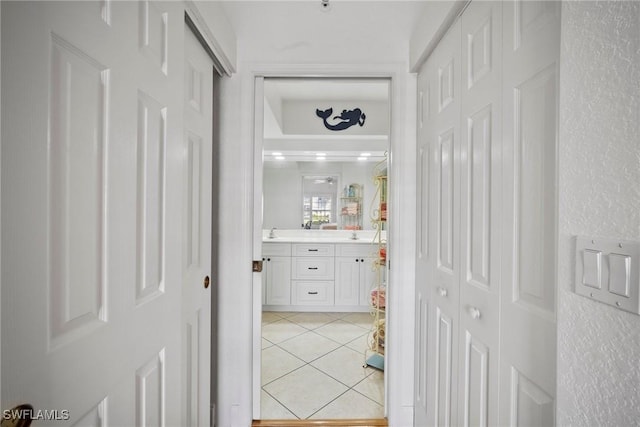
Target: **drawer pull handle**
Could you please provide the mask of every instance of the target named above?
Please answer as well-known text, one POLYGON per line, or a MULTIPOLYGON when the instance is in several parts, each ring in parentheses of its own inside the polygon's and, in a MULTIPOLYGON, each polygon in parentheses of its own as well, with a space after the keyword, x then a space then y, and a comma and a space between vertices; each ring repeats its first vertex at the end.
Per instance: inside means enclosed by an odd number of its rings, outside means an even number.
POLYGON ((308 294, 311 295, 316 295, 319 293, 316 291, 309 291, 308 294))
POLYGON ((318 267, 308 267, 308 270, 318 270, 318 267))
POLYGON ((318 252, 318 249, 308 249, 309 252, 318 252))
POLYGON ((447 289, 446 288, 438 287, 437 289, 440 296, 445 297, 447 297, 448 293, 447 289))
POLYGON ((472 318, 476 320, 480 319, 481 318, 481 314, 480 310, 476 307, 470 306, 469 308, 469 312, 472 318))

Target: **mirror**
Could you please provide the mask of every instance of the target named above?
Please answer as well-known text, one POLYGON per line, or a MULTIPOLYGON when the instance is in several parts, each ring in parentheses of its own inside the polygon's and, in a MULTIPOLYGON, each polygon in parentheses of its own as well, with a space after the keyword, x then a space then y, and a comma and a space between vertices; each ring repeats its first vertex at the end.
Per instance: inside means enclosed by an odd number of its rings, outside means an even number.
POLYGON ((373 230, 373 225, 369 219, 375 193, 372 177, 375 165, 384 160, 388 145, 389 123, 389 82, 384 79, 357 79, 269 78, 264 81, 264 128, 263 229, 373 230), (358 117, 350 117, 355 112, 358 117))

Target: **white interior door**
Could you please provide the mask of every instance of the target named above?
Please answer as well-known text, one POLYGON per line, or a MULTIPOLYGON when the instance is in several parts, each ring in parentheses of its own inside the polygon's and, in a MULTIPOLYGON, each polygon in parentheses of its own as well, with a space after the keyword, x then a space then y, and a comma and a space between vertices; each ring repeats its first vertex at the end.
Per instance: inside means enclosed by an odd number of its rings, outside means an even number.
POLYGON ((432 307, 431 302, 431 290, 433 286, 431 279, 434 260, 432 232, 436 225, 432 224, 434 211, 431 203, 434 175, 434 141, 435 133, 432 119, 436 110, 434 98, 437 85, 434 62, 430 60, 420 69, 417 82, 418 90, 417 187, 417 228, 415 306, 416 319, 415 336, 415 371, 416 381, 414 387, 415 415, 415 426, 424 426, 433 424, 429 417, 432 412, 433 399, 429 399, 433 392, 431 378, 433 374, 433 357, 430 331, 432 307))
POLYGON ((462 35, 461 117, 460 220, 460 324, 458 341, 460 352, 459 369, 461 373, 458 384, 459 424, 467 426, 493 426, 498 424, 499 342, 501 328, 500 317, 500 238, 502 231, 501 191, 502 187, 501 165, 502 151, 501 127, 502 109, 501 83, 502 73, 502 6, 500 2, 471 2, 460 19, 462 35))
POLYGON ((185 413, 184 426, 210 426, 210 391, 211 327, 211 291, 209 287, 211 282, 212 202, 212 169, 213 63, 191 30, 185 26, 184 51, 184 136, 186 155, 184 203, 183 282, 183 333, 184 401, 185 413))
POLYGON ((460 72, 461 68, 460 53, 460 22, 458 21, 445 36, 433 54, 433 73, 435 96, 435 106, 431 139, 433 166, 432 192, 433 196, 429 221, 434 260, 431 279, 431 299, 433 303, 431 341, 433 345, 433 367, 430 381, 433 385, 433 415, 435 424, 441 426, 458 426, 457 413, 458 401, 456 390, 459 374, 457 367, 459 318, 460 241, 460 179, 459 170, 461 166, 460 150, 461 146, 460 125, 460 72))
POLYGON ((504 248, 505 256, 502 263, 501 322, 505 326, 501 341, 501 403, 500 425, 555 425, 556 340, 557 179, 558 77, 560 38, 560 2, 521 1, 504 3, 504 67, 503 90, 504 120, 503 124, 504 150, 503 202, 505 219, 504 248))
MULTIPOLYGON (((11 2, 2 4, 2 408, 27 402, 37 410, 68 410, 69 420, 58 420, 63 425, 181 425, 181 326, 183 145, 183 68, 182 61, 184 9, 179 2, 11 2)), ((56 425, 48 419, 41 424, 56 425)))

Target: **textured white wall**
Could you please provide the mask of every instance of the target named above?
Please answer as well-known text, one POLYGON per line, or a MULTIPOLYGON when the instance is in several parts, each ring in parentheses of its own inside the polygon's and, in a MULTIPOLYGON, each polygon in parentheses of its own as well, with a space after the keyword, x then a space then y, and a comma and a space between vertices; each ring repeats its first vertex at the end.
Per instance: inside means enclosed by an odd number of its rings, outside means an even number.
POLYGON ((562 27, 559 164, 560 175, 559 248, 558 369, 558 426, 631 426, 640 424, 640 316, 620 311, 577 295, 573 291, 575 263, 573 235, 581 235, 640 240, 640 3, 636 2, 563 2, 562 27))

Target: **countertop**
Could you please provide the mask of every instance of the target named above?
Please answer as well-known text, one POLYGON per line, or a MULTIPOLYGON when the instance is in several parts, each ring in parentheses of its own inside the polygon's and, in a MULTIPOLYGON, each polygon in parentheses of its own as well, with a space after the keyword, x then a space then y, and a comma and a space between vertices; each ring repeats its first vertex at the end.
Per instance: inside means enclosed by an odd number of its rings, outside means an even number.
MULTIPOLYGON (((263 243, 290 243, 345 244, 377 244, 376 237, 376 232, 373 230, 360 230, 356 231, 356 239, 353 239, 353 231, 347 230, 279 230, 275 229, 273 234, 276 237, 270 238, 270 230, 263 230, 263 243)), ((386 231, 383 231, 382 238, 386 241, 386 231)))

